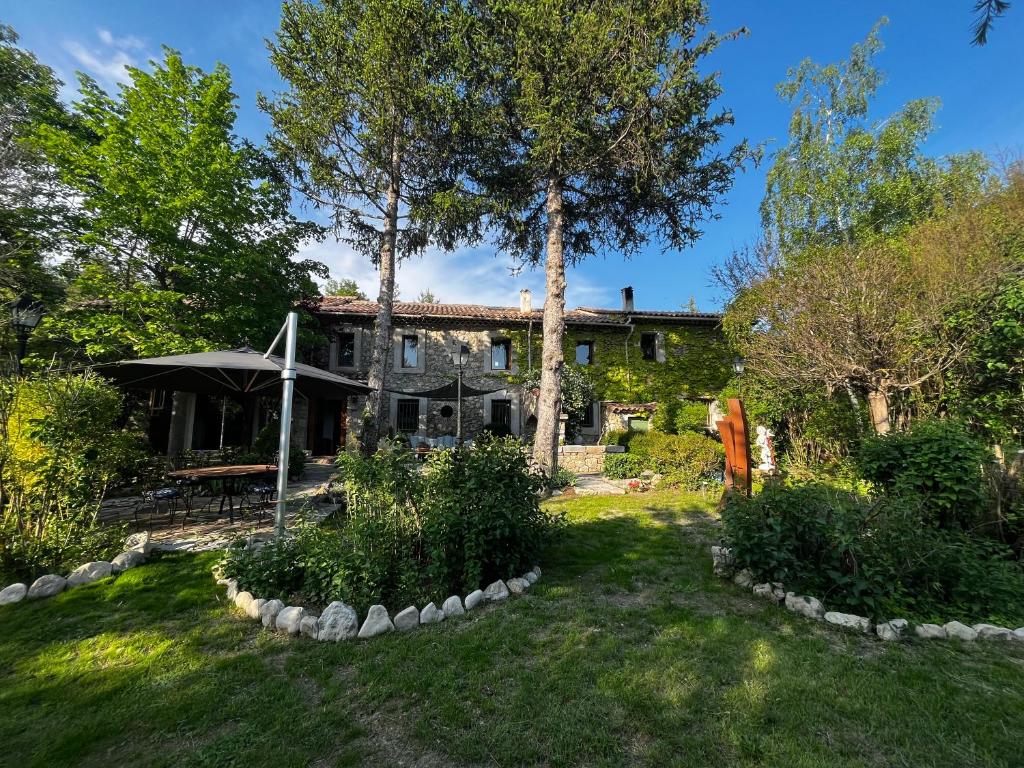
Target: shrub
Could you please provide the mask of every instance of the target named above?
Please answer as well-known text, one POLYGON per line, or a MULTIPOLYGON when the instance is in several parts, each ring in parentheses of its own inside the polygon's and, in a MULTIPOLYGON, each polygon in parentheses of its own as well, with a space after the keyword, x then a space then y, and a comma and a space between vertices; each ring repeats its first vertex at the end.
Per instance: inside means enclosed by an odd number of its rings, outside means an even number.
POLYGON ((563 467, 558 467, 552 477, 548 479, 546 486, 551 490, 560 490, 569 487, 574 487, 578 480, 577 474, 563 467))
MULTIPOLYGON (((277 461, 279 451, 280 423, 279 419, 273 419, 260 430, 253 442, 252 450, 235 458, 242 463, 273 463, 277 461)), ((289 466, 288 475, 290 480, 295 480, 301 477, 304 472, 306 461, 306 455, 302 449, 292 445, 289 451, 289 466)))
POLYGON ((667 434, 676 434, 676 420, 679 409, 679 401, 673 397, 661 400, 657 405, 651 419, 651 426, 655 431, 667 434))
POLYGON ((702 401, 686 400, 679 403, 675 419, 675 432, 681 435, 687 432, 695 432, 703 435, 707 434, 709 406, 702 401))
POLYGON ((984 513, 986 502, 982 469, 986 453, 984 447, 968 433, 964 426, 952 420, 928 420, 919 422, 906 432, 873 437, 863 441, 857 456, 857 466, 862 476, 886 492, 908 497, 913 496, 933 515, 940 528, 972 528, 984 513))
POLYGON ((508 425, 500 423, 487 423, 482 428, 482 432, 497 437, 507 437, 513 434, 510 427, 508 425))
POLYGON ((917 498, 883 497, 875 499, 819 484, 790 487, 769 486, 751 500, 737 495, 730 498, 722 514, 727 537, 739 568, 750 568, 759 580, 780 580, 791 590, 819 596, 832 608, 866 614, 878 620, 904 614, 926 620, 951 618, 959 614, 977 620, 1018 621, 1024 618, 1024 571, 1007 557, 1007 551, 993 542, 974 539, 960 531, 943 530, 929 523, 930 515, 917 498))
POLYGON ((644 471, 648 469, 648 458, 630 453, 622 453, 620 454, 609 454, 605 456, 604 475, 611 479, 621 479, 636 478, 644 471))
POLYGON ((629 454, 643 458, 646 468, 665 476, 663 483, 697 489, 703 481, 717 476, 724 466, 724 447, 715 439, 692 432, 676 435, 667 435, 655 431, 636 435, 629 443, 629 454))
POLYGON ((49 372, 36 379, 0 379, 0 543, 0 574, 4 579, 31 580, 45 572, 64 572, 88 560, 106 559, 118 553, 126 532, 124 526, 99 524, 95 518, 109 489, 136 475, 147 460, 142 435, 120 428, 122 396, 118 390, 97 376, 49 372))
POLYGON ((612 445, 627 446, 630 440, 635 433, 627 430, 610 430, 602 434, 599 440, 599 444, 604 445, 612 445))

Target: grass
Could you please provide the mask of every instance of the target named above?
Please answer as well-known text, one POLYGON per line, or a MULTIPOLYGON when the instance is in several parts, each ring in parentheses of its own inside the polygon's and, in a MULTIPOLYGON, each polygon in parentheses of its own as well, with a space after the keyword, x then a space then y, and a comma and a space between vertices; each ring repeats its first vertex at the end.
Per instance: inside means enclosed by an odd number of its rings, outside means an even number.
POLYGON ((556 502, 570 517, 565 537, 545 561, 543 578, 528 594, 509 603, 407 635, 336 644, 289 640, 262 630, 226 604, 210 576, 211 555, 166 555, 117 578, 74 590, 52 600, 0 608, 0 764, 22 766, 382 766, 517 765, 565 766, 1019 766, 1024 763, 1024 650, 981 644, 907 642, 893 646, 833 631, 762 602, 713 577, 707 547, 716 525, 706 504, 695 498, 653 494, 556 502))

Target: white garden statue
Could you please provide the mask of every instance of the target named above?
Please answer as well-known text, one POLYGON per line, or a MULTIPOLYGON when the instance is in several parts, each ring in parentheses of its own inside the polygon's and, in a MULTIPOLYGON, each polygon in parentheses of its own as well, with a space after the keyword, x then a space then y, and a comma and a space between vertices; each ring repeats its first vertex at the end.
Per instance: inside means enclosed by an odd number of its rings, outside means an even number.
POLYGON ((774 472, 776 468, 774 452, 772 440, 774 434, 770 429, 760 424, 756 429, 757 436, 756 443, 760 450, 760 462, 758 469, 764 472, 774 472))

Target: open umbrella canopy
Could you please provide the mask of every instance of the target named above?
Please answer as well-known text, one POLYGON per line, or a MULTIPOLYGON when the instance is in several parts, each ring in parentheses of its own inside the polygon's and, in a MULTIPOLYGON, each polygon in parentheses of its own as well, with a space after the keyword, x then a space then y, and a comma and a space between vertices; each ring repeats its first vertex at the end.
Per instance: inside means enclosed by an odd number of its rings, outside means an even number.
MULTIPOLYGON (((96 366, 98 372, 126 388, 174 390, 219 396, 280 395, 281 373, 285 366, 283 358, 276 356, 267 357, 247 346, 237 349, 216 351, 123 361, 96 366)), ((335 398, 347 395, 364 395, 371 390, 366 385, 312 366, 296 363, 295 390, 305 397, 335 398)))

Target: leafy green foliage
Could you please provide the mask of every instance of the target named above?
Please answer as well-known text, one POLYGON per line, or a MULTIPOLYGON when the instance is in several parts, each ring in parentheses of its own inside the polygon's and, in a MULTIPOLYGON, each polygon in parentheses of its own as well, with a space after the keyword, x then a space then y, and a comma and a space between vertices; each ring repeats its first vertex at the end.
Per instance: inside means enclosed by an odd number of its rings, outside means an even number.
MULTIPOLYGON (((562 412, 568 416, 566 424, 566 438, 571 440, 578 436, 587 410, 592 407, 597 395, 594 378, 584 365, 566 364, 563 368, 560 381, 561 403, 562 412)), ((526 390, 540 388, 541 373, 538 368, 526 374, 523 380, 523 385, 526 390)))
POLYGON ((682 434, 688 432, 694 432, 706 435, 708 419, 708 406, 705 402, 675 398, 669 398, 659 402, 651 420, 651 426, 657 431, 669 434, 682 434))
POLYGON ((625 479, 638 477, 645 471, 650 469, 650 464, 648 457, 630 453, 610 454, 605 456, 604 475, 611 479, 625 479))
POLYGON ((610 430, 603 433, 600 437, 599 444, 604 445, 613 445, 626 446, 634 434, 628 430, 610 430))
POLYGON ((952 615, 961 615, 969 622, 985 620, 1012 624, 1024 619, 1024 569, 1007 557, 1008 552, 995 542, 936 527, 932 514, 920 505, 920 497, 886 496, 874 499, 822 485, 782 486, 768 486, 752 499, 733 495, 722 514, 727 538, 740 568, 750 568, 758 580, 782 581, 789 590, 820 597, 829 607, 865 614, 880 620, 904 614, 922 620, 948 621, 952 615))
POLYGON ((130 70, 130 82, 113 98, 86 76, 80 76, 82 99, 73 110, 81 132, 40 125, 34 141, 73 191, 86 215, 83 227, 67 233, 73 258, 64 268, 72 274, 67 304, 45 321, 43 329, 53 339, 78 345, 91 358, 98 359, 195 351, 237 344, 246 338, 261 346, 273 338, 285 313, 299 301, 319 293, 310 275, 326 276, 326 269, 316 262, 291 260, 301 242, 322 232, 316 225, 300 222, 289 212, 290 190, 259 151, 233 134, 236 111, 228 70, 221 64, 208 73, 184 63, 180 55, 168 49, 152 71, 130 70))
POLYGON ((262 596, 294 597, 320 605, 339 598, 364 610, 373 604, 400 605, 440 601, 452 594, 464 594, 494 580, 522 574, 538 561, 542 548, 550 538, 555 519, 539 510, 540 476, 532 472, 522 445, 516 439, 479 437, 474 447, 432 452, 422 474, 412 455, 404 448, 385 445, 369 459, 345 453, 337 457, 347 496, 346 516, 323 525, 299 524, 293 537, 255 551, 230 550, 224 561, 225 572, 262 596))
POLYGON ((133 477, 146 464, 142 436, 119 427, 122 400, 120 392, 97 376, 53 373, 36 379, 0 379, 0 511, 0 577, 30 579, 47 572, 63 572, 86 561, 116 555, 126 533, 122 525, 98 525, 96 518, 101 502, 112 487, 133 477))
POLYGON ((724 448, 718 440, 693 432, 673 435, 653 431, 635 435, 629 442, 629 455, 643 462, 643 468, 663 475, 665 484, 693 489, 699 488, 701 484, 718 476, 724 467, 724 448))
POLYGON ((982 467, 986 457, 984 447, 960 424, 951 420, 928 420, 914 424, 907 432, 871 437, 863 442, 856 458, 858 469, 863 477, 888 493, 917 499, 922 508, 934 516, 935 524, 942 529, 971 529, 981 518, 987 500, 983 491, 982 467))

